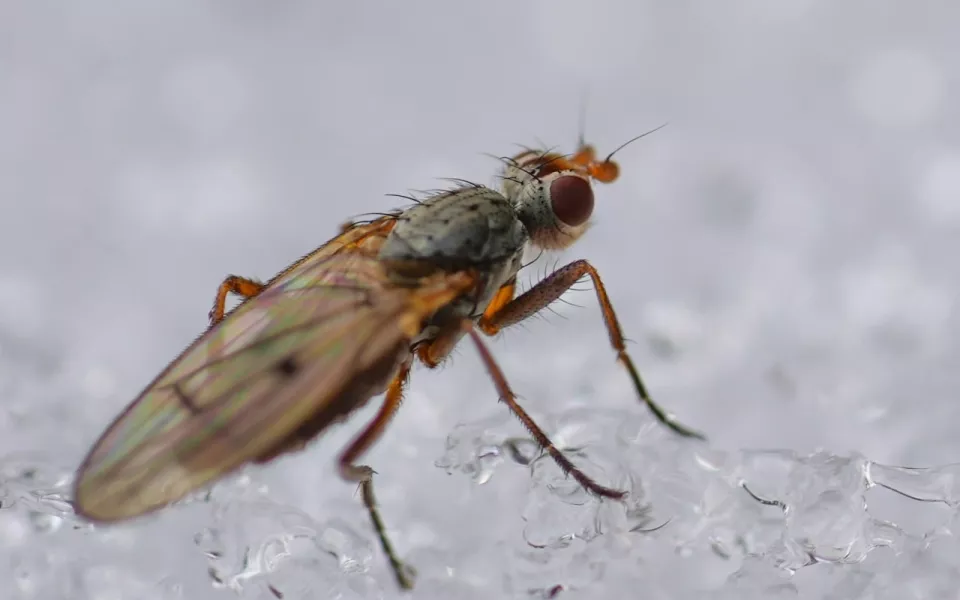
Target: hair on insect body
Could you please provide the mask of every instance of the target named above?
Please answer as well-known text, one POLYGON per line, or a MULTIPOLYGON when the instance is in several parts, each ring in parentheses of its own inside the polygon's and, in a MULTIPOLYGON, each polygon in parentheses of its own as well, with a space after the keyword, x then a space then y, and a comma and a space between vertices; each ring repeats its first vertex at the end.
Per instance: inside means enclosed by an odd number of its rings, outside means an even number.
POLYGON ((376 415, 338 456, 339 476, 358 485, 379 541, 400 587, 408 590, 413 584, 413 571, 401 563, 388 538, 373 492, 373 470, 359 460, 378 439, 399 407, 415 360, 433 368, 441 364, 465 336, 474 345, 499 397, 561 469, 593 495, 619 500, 626 492, 600 484, 572 464, 522 408, 482 336, 492 336, 535 315, 583 278, 591 278, 610 342, 640 398, 660 421, 683 436, 703 437, 680 424, 653 402, 626 350, 623 334, 599 274, 589 262, 580 259, 556 269, 519 295, 515 286, 525 250, 568 248, 584 233, 594 208, 593 181, 613 182, 620 172, 611 155, 597 162, 593 148, 583 144, 573 156, 527 150, 504 161, 501 191, 461 180, 453 189, 429 194, 408 208, 381 214, 372 220, 344 225, 336 236, 265 283, 231 274, 219 285, 207 329, 149 385, 103 433, 80 466, 75 480, 74 505, 78 514, 96 522, 115 522, 151 513, 249 463, 263 463, 297 450, 379 394, 385 394, 376 415), (243 299, 228 314, 225 303, 230 293, 243 299))

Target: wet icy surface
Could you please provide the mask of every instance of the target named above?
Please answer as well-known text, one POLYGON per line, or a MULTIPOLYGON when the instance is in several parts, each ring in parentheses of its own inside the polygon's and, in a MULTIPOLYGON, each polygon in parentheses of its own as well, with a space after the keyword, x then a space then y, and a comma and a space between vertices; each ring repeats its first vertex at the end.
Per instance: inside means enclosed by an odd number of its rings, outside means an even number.
POLYGON ((955 598, 960 584, 955 473, 960 463, 959 339, 960 143, 956 23, 960 10, 946 3, 909 4, 890 0, 693 3, 572 1, 381 4, 374 13, 359 4, 165 1, 133 3, 46 1, 11 4, 0 19, 0 574, 2 599, 394 598, 398 593, 354 488, 335 477, 334 457, 376 409, 371 405, 300 454, 242 473, 151 517, 101 529, 77 521, 69 507, 70 478, 95 437, 150 378, 203 328, 216 284, 228 273, 266 278, 325 239, 349 216, 396 206, 383 194, 436 187, 441 176, 492 183, 496 162, 481 153, 510 154, 518 143, 568 147, 576 138, 581 96, 587 94, 587 136, 603 152, 667 121, 670 125, 619 153, 622 180, 597 189, 596 224, 572 251, 540 260, 522 279, 527 286, 556 262, 586 257, 600 270, 651 393, 685 423, 709 434, 709 443, 679 440, 653 424, 609 348, 592 292, 573 292, 552 312, 489 342, 527 410, 588 475, 631 492, 624 504, 589 497, 539 454, 497 397, 472 348, 465 345, 441 371, 417 369, 401 414, 369 456, 385 521, 400 554, 419 573, 413 598, 761 598, 866 599, 955 598))
MULTIPOLYGON (((496 510, 512 513, 497 520, 459 519, 451 531, 406 521, 397 527, 406 559, 417 569, 417 597, 587 598, 618 594, 639 586, 648 598, 946 598, 960 586, 960 546, 955 535, 960 464, 918 469, 881 465, 862 456, 770 450, 721 451, 701 443, 678 440, 634 411, 576 409, 543 421, 573 462, 600 480, 630 491, 625 502, 601 501, 581 491, 505 419, 489 419, 456 427, 435 465, 458 479, 447 487, 480 506, 496 498, 496 510), (434 530, 417 536, 417 526, 434 530)), ((21 598, 192 598, 203 590, 196 578, 176 571, 177 563, 191 563, 190 572, 205 564, 211 585, 251 598, 356 598, 397 596, 366 522, 331 514, 319 519, 298 508, 274 500, 266 487, 247 475, 233 478, 177 505, 179 531, 185 517, 197 530, 191 540, 164 536, 176 552, 142 546, 165 529, 157 521, 97 532, 73 516, 68 500, 69 472, 40 456, 9 456, 0 466, 3 478, 0 530, 8 555, 3 574, 21 598)), ((447 512, 451 496, 436 499, 436 511, 447 512)), ((479 516, 483 507, 467 509, 479 516)))

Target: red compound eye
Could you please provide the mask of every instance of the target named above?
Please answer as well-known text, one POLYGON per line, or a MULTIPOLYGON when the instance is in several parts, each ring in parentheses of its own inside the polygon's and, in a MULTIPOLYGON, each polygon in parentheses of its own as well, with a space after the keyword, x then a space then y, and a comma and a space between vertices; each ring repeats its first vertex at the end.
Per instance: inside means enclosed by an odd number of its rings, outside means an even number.
POLYGON ((552 209, 556 217, 566 225, 574 227, 584 224, 591 216, 594 205, 594 197, 591 184, 584 178, 571 175, 560 176, 550 184, 550 192, 552 209))

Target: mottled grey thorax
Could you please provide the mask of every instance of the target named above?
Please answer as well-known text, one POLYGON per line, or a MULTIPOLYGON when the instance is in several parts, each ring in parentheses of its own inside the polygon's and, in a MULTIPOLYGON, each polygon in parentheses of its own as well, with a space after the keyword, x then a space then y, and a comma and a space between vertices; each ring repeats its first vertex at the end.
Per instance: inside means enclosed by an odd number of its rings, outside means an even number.
POLYGON ((529 237, 511 202, 495 190, 479 186, 468 186, 433 196, 401 214, 396 225, 380 250, 380 258, 391 261, 422 263, 449 271, 477 268, 484 276, 487 282, 477 296, 463 300, 451 308, 455 316, 479 316, 500 287, 514 277, 521 266, 524 247, 529 237))

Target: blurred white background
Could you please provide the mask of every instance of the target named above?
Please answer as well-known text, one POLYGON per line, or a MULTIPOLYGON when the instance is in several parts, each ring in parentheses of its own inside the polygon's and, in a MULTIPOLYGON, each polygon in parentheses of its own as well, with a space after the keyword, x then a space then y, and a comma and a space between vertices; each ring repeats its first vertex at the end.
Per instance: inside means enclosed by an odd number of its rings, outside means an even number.
MULTIPOLYGON (((127 2, 43 0, 0 6, 0 458, 0 490, 60 489, 108 421, 202 328, 218 282, 229 272, 265 279, 331 236, 348 217, 397 205, 383 194, 443 186, 438 177, 460 177, 494 185, 498 163, 482 153, 513 154, 518 144, 574 149, 582 100, 586 96, 586 136, 603 152, 668 120, 669 126, 621 151, 622 180, 598 188, 595 226, 573 250, 529 269, 527 284, 558 260, 590 259, 603 277, 653 396, 685 422, 708 433, 713 452, 766 448, 862 455, 880 463, 931 466, 960 461, 957 351, 960 230, 959 10, 949 3, 872 1, 599 2, 347 3, 176 0, 127 2)), ((473 350, 465 346, 445 369, 417 369, 404 411, 369 457, 394 540, 425 581, 412 597, 531 597, 523 583, 504 584, 506 548, 523 547, 521 513, 530 475, 516 464, 505 465, 485 484, 435 466, 455 425, 491 419, 490 431, 517 434, 473 350)), ((208 504, 196 502, 108 532, 76 531, 51 510, 0 510, 0 568, 16 582, 0 598, 227 598, 232 592, 212 588, 206 559, 192 536, 213 523, 208 504)), ((609 348, 592 292, 579 292, 554 315, 509 332, 490 345, 529 411, 544 421, 579 406, 647 416, 609 348)), ((324 524, 335 518, 369 552, 363 584, 346 583, 338 569, 318 574, 305 598, 395 596, 394 586, 352 486, 335 479, 332 461, 342 445, 371 413, 371 407, 300 454, 248 474, 258 495, 324 524)), ((645 538, 643 556, 676 556, 661 570, 637 560, 621 578, 570 586, 567 597, 690 597, 705 590, 683 582, 701 566, 664 539, 645 538)), ((830 583, 814 585, 800 573, 794 582, 800 597, 829 597, 830 583)), ((903 558, 904 577, 957 577, 903 558)), ((896 505, 882 518, 911 519, 915 505, 896 505)), ((268 597, 263 577, 240 593, 268 597)))

